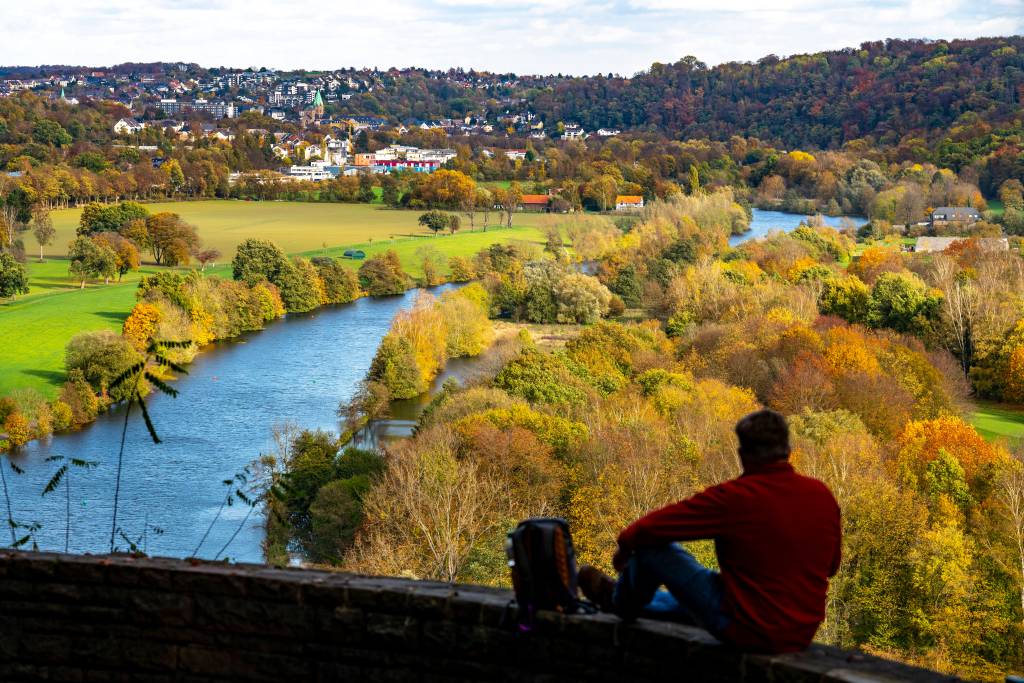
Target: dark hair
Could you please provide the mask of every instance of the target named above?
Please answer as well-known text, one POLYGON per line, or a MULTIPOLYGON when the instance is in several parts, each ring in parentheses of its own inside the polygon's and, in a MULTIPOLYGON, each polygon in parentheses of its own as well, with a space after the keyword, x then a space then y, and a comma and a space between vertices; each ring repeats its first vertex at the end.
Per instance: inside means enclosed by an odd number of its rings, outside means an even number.
POLYGON ((790 454, 789 433, 788 425, 783 415, 772 410, 765 409, 748 414, 740 419, 736 425, 735 429, 744 457, 756 463, 766 463, 788 458, 790 454))

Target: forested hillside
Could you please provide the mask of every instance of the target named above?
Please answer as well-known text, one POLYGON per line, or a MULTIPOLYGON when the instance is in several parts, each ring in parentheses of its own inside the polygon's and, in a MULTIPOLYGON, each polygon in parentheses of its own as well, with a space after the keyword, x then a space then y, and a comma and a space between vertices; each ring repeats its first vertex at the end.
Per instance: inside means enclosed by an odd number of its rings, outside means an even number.
POLYGON ((979 139, 1000 128, 1019 127, 1024 86, 1024 37, 933 42, 894 40, 865 43, 859 47, 780 59, 770 55, 754 63, 729 63, 710 68, 691 56, 670 65, 654 64, 650 70, 631 79, 598 77, 566 80, 532 98, 533 107, 546 119, 574 121, 591 130, 599 126, 653 127, 684 137, 727 138, 732 135, 754 136, 791 147, 831 148, 868 135, 885 144, 896 145, 907 136, 951 140, 946 156, 956 156, 955 142, 979 139))

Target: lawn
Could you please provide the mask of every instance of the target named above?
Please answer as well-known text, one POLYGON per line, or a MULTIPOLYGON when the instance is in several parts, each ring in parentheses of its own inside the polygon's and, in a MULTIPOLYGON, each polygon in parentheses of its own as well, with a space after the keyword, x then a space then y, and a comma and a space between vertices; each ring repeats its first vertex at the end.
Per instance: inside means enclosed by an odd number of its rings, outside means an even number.
MULTIPOLYGON (((446 259, 452 256, 471 256, 490 245, 499 242, 525 241, 543 244, 543 240, 538 230, 532 227, 515 225, 511 228, 499 228, 492 226, 486 232, 478 228, 473 232, 460 232, 454 235, 444 234, 432 236, 408 237, 359 243, 323 249, 316 249, 300 254, 309 257, 328 255, 342 259, 342 263, 353 268, 358 268, 362 261, 342 257, 343 251, 351 248, 363 250, 368 257, 393 249, 399 256, 404 270, 414 276, 421 276, 424 257, 435 253, 446 259)), ((446 274, 448 270, 446 263, 442 269, 446 274)))
MULTIPOLYGON (((296 253, 319 249, 325 245, 345 245, 425 233, 417 223, 418 211, 388 209, 378 205, 355 204, 284 202, 253 202, 237 200, 210 200, 204 201, 146 204, 149 212, 173 211, 196 226, 205 246, 219 249, 228 260, 232 257, 238 244, 250 236, 276 241, 286 252, 296 253)), ((80 208, 54 211, 52 215, 57 235, 52 245, 44 250, 47 255, 64 255, 75 234, 81 212, 80 208)), ((517 225, 538 225, 543 215, 523 213, 516 217, 517 225)), ((30 237, 26 237, 30 254, 35 247, 30 237)), ((495 212, 489 216, 493 223, 499 219, 495 212)), ((481 222, 481 213, 477 220, 478 227, 481 222)))
MULTIPOLYGON (((364 205, 218 201, 147 205, 151 211, 173 210, 196 224, 207 243, 215 245, 226 255, 219 267, 207 269, 207 273, 230 277, 229 259, 240 240, 250 237, 274 239, 287 251, 308 256, 328 254, 339 258, 346 248, 361 248, 370 256, 391 248, 398 252, 404 268, 415 277, 421 275, 424 250, 436 250, 443 257, 473 254, 492 243, 524 240, 542 243, 541 233, 535 228, 541 216, 534 214, 519 214, 512 228, 491 228, 482 232, 478 216, 476 231, 434 236, 417 230, 417 212, 380 209, 364 205)), ((157 272, 160 268, 150 265, 125 276, 124 282, 92 283, 83 290, 68 276, 66 259, 48 258, 43 264, 31 259, 28 265, 31 293, 0 305, 0 397, 18 388, 31 387, 52 398, 63 380, 63 351, 69 339, 79 332, 104 329, 119 330, 135 301, 136 285, 142 274, 157 272)), ((54 212, 54 222, 59 231, 56 245, 73 240, 78 210, 54 212)), ((357 269, 361 261, 343 259, 344 264, 357 269)))
POLYGON ((122 323, 135 301, 135 287, 130 285, 93 286, 84 290, 65 290, 23 299, 0 307, 0 396, 18 388, 31 387, 50 397, 63 380, 63 358, 64 348, 70 338, 81 331, 105 329, 120 331, 122 323))
POLYGON ((979 402, 975 410, 970 416, 970 420, 980 434, 988 440, 999 439, 1006 439, 1011 442, 1016 442, 1024 438, 1024 407, 1005 404, 979 402))

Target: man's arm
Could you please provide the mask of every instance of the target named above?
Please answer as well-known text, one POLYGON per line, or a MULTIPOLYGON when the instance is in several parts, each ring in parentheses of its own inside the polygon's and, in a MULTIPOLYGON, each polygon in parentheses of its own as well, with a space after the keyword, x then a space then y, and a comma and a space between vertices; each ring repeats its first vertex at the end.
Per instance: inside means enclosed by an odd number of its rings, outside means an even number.
POLYGON ((635 521, 620 533, 618 540, 620 549, 627 553, 638 547, 666 544, 671 542, 714 538, 728 528, 727 491, 720 485, 708 489, 687 499, 656 510, 635 521))
POLYGON ((841 514, 837 506, 835 516, 834 539, 834 558, 830 569, 829 578, 834 577, 839 570, 842 558, 842 531, 841 514))

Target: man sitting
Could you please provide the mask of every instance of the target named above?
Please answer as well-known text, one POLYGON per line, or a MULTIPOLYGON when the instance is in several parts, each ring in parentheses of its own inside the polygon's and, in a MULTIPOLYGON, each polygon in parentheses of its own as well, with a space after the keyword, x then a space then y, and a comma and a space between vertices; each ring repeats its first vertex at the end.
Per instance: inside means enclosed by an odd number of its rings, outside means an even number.
POLYGON ((790 454, 788 427, 783 415, 764 409, 743 417, 736 426, 743 474, 738 478, 712 487, 692 497, 647 514, 621 532, 612 564, 620 574, 617 582, 591 565, 580 568, 579 584, 585 595, 604 609, 629 620, 644 615, 678 619, 703 626, 721 640, 746 650, 775 653, 801 650, 809 645, 824 617, 829 579, 839 567, 841 533, 839 508, 830 490, 820 481, 797 474, 787 460, 790 454), (720 571, 709 570, 676 542, 713 538, 720 571))

